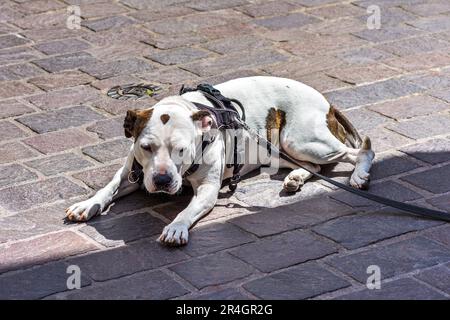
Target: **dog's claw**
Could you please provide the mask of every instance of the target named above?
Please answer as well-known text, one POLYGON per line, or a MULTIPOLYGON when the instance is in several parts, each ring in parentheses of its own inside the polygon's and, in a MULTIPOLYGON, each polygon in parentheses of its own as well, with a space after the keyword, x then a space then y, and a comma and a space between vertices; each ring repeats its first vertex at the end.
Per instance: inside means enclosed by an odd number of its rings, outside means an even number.
POLYGON ((177 222, 169 224, 165 227, 161 235, 158 239, 159 242, 167 245, 174 246, 178 246, 187 244, 188 240, 188 227, 184 223, 177 222))

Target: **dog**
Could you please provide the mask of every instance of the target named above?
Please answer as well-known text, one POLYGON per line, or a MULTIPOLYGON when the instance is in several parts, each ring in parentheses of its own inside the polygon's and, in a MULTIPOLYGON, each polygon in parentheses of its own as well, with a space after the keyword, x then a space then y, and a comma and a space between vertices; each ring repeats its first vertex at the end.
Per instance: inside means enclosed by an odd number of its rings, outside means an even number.
MULTIPOLYGON (((129 178, 136 160, 143 168, 143 186, 149 193, 162 192, 175 195, 185 182, 192 186, 194 194, 188 206, 168 225, 164 228, 158 240, 166 245, 185 245, 188 241, 190 227, 212 209, 216 203, 223 180, 233 176, 233 168, 226 165, 227 136, 222 134, 210 134, 218 128, 217 120, 212 113, 197 108, 194 102, 213 107, 211 103, 200 90, 176 96, 166 97, 150 108, 128 111, 124 123, 125 136, 135 139, 124 165, 110 182, 90 199, 74 204, 66 210, 68 219, 72 221, 86 221, 105 210, 113 201, 139 189, 140 185, 129 178), (198 158, 200 151, 203 161, 195 172, 183 179, 183 175, 194 160, 198 158), (216 138, 203 150, 199 151, 198 145, 201 138, 209 134, 216 138)), ((349 182, 355 188, 365 189, 369 185, 371 165, 375 155, 368 137, 361 138, 354 126, 316 90, 302 83, 290 79, 265 76, 238 78, 215 86, 225 97, 239 100, 244 107, 248 127, 259 132, 278 132, 266 137, 275 145, 310 171, 320 172, 320 165, 339 162, 352 163, 355 167, 349 182)), ((279 158, 278 167, 293 169, 284 179, 283 189, 288 192, 296 192, 312 174, 298 165, 279 158)), ((241 170, 242 175, 259 168, 262 162, 244 164, 241 170)))

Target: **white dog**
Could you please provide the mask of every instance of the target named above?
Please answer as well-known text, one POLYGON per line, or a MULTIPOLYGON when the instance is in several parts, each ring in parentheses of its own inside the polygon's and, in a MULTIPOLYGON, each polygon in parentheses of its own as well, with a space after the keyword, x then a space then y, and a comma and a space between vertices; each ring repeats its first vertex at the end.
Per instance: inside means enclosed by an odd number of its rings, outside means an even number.
MULTIPOLYGON (((183 179, 184 174, 199 155, 198 140, 218 126, 213 114, 199 110, 193 102, 213 106, 200 90, 177 96, 167 97, 148 109, 128 111, 124 126, 126 137, 134 137, 134 142, 125 164, 115 175, 111 182, 88 200, 72 205, 67 211, 67 218, 72 221, 86 221, 105 210, 111 202, 138 189, 140 186, 129 179, 135 160, 143 167, 143 186, 151 193, 157 192, 176 193, 181 187, 183 182, 189 182, 194 191, 194 196, 188 206, 168 225, 164 229, 159 239, 163 243, 177 245, 187 244, 189 228, 214 207, 223 180, 233 175, 233 169, 226 166, 226 156, 227 134, 210 134, 215 138, 203 151, 203 161, 195 172, 183 179)), ((358 188, 367 188, 369 181, 369 173, 374 155, 368 138, 361 139, 355 129, 343 115, 331 106, 323 96, 313 88, 293 80, 282 78, 261 76, 236 79, 214 86, 226 97, 239 100, 245 109, 247 126, 258 132, 267 132, 267 138, 291 157, 300 161, 302 165, 315 172, 320 170, 320 164, 339 162, 348 162, 356 166, 350 180, 352 186, 358 188), (273 135, 269 136, 270 129, 280 133, 275 140, 273 135)), ((293 169, 284 180, 283 187, 286 191, 296 192, 312 174, 296 165, 280 158, 279 167, 293 169)), ((241 170, 242 175, 257 168, 261 163, 245 163, 241 170)))

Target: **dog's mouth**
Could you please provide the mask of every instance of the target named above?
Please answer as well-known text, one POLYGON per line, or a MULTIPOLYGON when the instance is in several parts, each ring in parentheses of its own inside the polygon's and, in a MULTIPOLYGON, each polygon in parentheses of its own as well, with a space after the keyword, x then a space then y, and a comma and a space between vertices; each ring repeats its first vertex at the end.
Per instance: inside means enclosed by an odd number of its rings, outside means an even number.
POLYGON ((145 186, 146 190, 150 193, 163 193, 171 195, 177 194, 181 189, 181 183, 180 183, 175 182, 165 186, 157 187, 153 185, 149 187, 145 186))

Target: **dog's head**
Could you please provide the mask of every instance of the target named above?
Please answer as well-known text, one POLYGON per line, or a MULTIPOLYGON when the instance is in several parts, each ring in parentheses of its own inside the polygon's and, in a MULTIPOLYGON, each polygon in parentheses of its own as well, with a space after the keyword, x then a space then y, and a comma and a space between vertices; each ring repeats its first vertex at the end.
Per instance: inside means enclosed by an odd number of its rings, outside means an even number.
POLYGON ((214 121, 211 115, 205 111, 197 111, 192 103, 180 97, 171 97, 162 100, 150 109, 128 111, 124 123, 125 137, 134 137, 134 155, 139 163, 143 166, 144 176, 144 185, 149 192, 162 192, 174 194, 181 188, 182 180, 182 170, 186 170, 192 163, 196 156, 196 146, 201 140, 202 134, 209 131, 213 125, 214 121))

